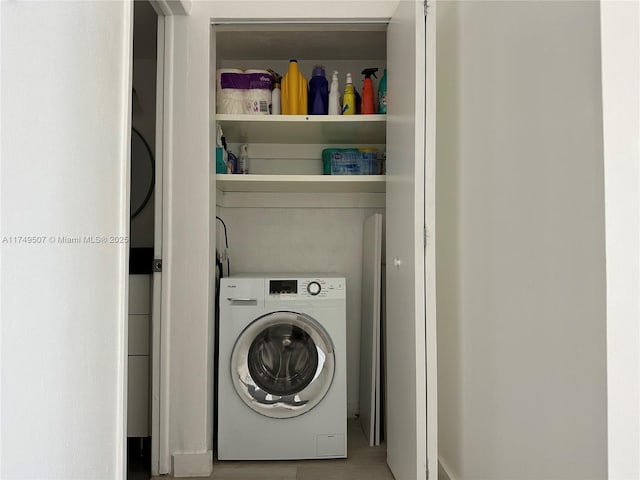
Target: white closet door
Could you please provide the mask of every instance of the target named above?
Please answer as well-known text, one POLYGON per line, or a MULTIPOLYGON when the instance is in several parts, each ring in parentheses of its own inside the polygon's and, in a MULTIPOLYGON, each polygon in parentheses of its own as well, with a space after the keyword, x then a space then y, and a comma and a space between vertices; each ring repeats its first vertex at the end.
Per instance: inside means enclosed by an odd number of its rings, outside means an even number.
POLYGON ((151 318, 151 336, 152 340, 151 357, 151 472, 154 476, 170 473, 170 458, 168 442, 168 360, 167 355, 161 356, 162 348, 166 350, 168 341, 167 322, 163 325, 161 320, 164 303, 168 301, 167 294, 163 295, 162 285, 163 279, 161 268, 157 268, 155 259, 162 259, 165 221, 164 196, 164 176, 163 171, 165 147, 168 141, 165 124, 171 121, 170 112, 165 113, 165 101, 169 95, 169 88, 165 89, 165 75, 169 75, 165 68, 165 48, 170 51, 172 36, 171 26, 168 34, 166 25, 172 23, 159 14, 157 24, 156 93, 155 177, 154 200, 154 271, 152 275, 151 292, 152 305, 151 318))
MULTIPOLYGON (((423 2, 401 1, 390 23, 387 36, 388 113, 387 118, 387 189, 386 216, 387 248, 386 253, 387 291, 386 338, 387 394, 387 462, 397 480, 427 479, 426 323, 425 264, 424 230, 425 226, 425 95, 426 32, 423 2)), ((430 476, 436 479, 437 471, 430 476)))

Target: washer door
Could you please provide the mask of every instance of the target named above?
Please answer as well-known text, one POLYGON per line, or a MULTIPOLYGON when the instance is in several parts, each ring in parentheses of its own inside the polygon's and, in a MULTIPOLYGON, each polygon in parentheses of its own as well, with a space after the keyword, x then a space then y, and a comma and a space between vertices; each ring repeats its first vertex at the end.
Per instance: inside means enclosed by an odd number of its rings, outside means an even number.
POLYGON ((335 360, 333 343, 324 328, 308 315, 285 311, 276 311, 260 317, 252 322, 239 336, 233 349, 231 360, 231 374, 234 387, 241 399, 253 410, 268 417, 277 418, 289 418, 301 415, 312 409, 324 398, 332 383, 335 369, 335 360))

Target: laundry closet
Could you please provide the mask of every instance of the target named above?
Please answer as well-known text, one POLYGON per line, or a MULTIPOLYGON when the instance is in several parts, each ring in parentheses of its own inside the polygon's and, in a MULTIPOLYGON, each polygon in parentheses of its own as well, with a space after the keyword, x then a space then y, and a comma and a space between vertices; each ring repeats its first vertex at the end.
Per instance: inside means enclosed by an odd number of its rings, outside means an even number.
MULTIPOLYGON (((347 342, 348 414, 353 417, 358 411, 363 229, 365 219, 375 213, 383 213, 385 209, 385 175, 322 175, 322 151, 326 148, 370 148, 382 153, 386 148, 386 115, 278 115, 216 114, 212 116, 222 129, 230 151, 240 156, 240 145, 248 144, 249 174, 217 174, 215 181, 216 214, 226 223, 229 244, 228 253, 231 274, 262 273, 267 275, 285 273, 316 273, 345 275, 347 282, 347 342)), ((329 24, 250 24, 214 25, 212 35, 215 39, 216 69, 270 69, 284 75, 291 57, 298 60, 300 70, 308 79, 315 65, 323 65, 326 72, 338 71, 343 88, 347 71, 356 79, 364 68, 376 67, 381 75, 386 66, 386 24, 333 25, 329 24)), ((216 239, 219 252, 224 252, 225 239, 223 229, 218 227, 216 239)))
MULTIPOLYGON (((172 74, 165 77, 169 91, 170 138, 173 238, 168 250, 176 252, 186 240, 195 251, 201 250, 202 226, 181 220, 180 214, 201 218, 201 185, 202 159, 203 79, 206 72, 208 101, 209 263, 209 279, 215 278, 215 251, 222 255, 226 276, 228 256, 230 274, 325 273, 346 276, 347 413, 352 416, 358 413, 364 221, 376 213, 384 214, 384 289, 386 326, 385 353, 386 391, 384 415, 388 462, 397 478, 419 478, 428 461, 430 469, 437 468, 435 429, 435 348, 435 324, 433 286, 433 204, 434 110, 434 70, 424 66, 433 61, 435 32, 422 2, 406 1, 377 3, 364 13, 361 2, 346 2, 342 9, 327 10, 333 2, 285 2, 271 5, 240 2, 194 3, 189 17, 177 19, 168 31, 172 74), (340 92, 344 91, 346 73, 351 73, 356 88, 362 92, 362 69, 379 68, 373 91, 387 68, 388 114, 341 116, 223 114, 216 111, 216 84, 218 69, 271 69, 283 76, 290 59, 297 59, 302 73, 309 80, 314 65, 323 65, 328 79, 335 69, 339 72, 340 92), (323 175, 322 152, 325 148, 372 148, 385 155, 384 175, 323 175), (230 149, 238 156, 240 145, 248 144, 249 174, 216 174, 216 125, 220 125, 230 149), (427 403, 427 383, 433 386, 427 403)), ((188 350, 189 358, 200 358, 204 343, 193 350, 194 332, 211 332, 193 315, 182 322, 188 330, 173 329, 172 360, 202 368, 190 360, 179 360, 188 350)), ((201 309, 181 300, 187 284, 178 283, 203 269, 190 254, 187 262, 173 268, 173 281, 180 297, 168 306, 175 315, 180 304, 193 313, 201 309)), ((172 435, 167 453, 192 448, 172 435)), ((190 299, 200 298, 202 286, 191 286, 190 299)), ((185 409, 181 415, 193 424, 196 417, 185 409)), ((215 302, 210 288, 209 309, 213 313, 215 302)), ((160 446, 161 469, 165 450, 160 446)), ((212 364, 206 370, 214 375, 212 364)))
MULTIPOLYGON (((310 272, 344 274, 347 285, 347 411, 350 417, 358 413, 360 353, 363 240, 363 228, 366 218, 377 212, 385 215, 387 254, 386 294, 389 314, 386 320, 388 335, 387 355, 392 363, 387 366, 388 406, 384 416, 389 424, 406 413, 393 410, 403 408, 396 398, 399 390, 396 386, 412 375, 413 366, 405 367, 402 380, 394 376, 398 373, 393 363, 416 337, 425 335, 414 315, 425 315, 424 282, 424 253, 426 234, 424 201, 425 164, 424 135, 425 85, 416 87, 416 78, 424 78, 424 62, 415 62, 416 48, 403 43, 415 39, 415 22, 425 18, 415 18, 416 3, 405 4, 407 18, 398 20, 396 25, 387 21, 332 22, 328 20, 299 22, 211 21, 211 130, 214 140, 217 124, 221 127, 230 151, 240 156, 240 145, 248 144, 249 174, 212 174, 212 195, 215 199, 216 214, 226 225, 226 237, 219 221, 216 226, 216 245, 225 265, 228 257, 231 274, 257 273, 270 274, 288 272, 301 274, 310 272), (270 70, 285 74, 290 59, 296 59, 302 74, 309 80, 315 65, 322 65, 330 80, 332 71, 338 71, 341 94, 344 89, 346 74, 350 72, 357 90, 362 91, 362 70, 368 68, 389 69, 389 115, 277 115, 225 114, 216 112, 215 92, 219 69, 270 70), (371 148, 386 156, 385 175, 323 175, 322 151, 327 148, 371 148), (416 135, 416 117, 423 130, 416 135), (415 305, 398 305, 411 298, 415 305), (422 289, 423 295, 415 295, 414 288, 422 289), (412 317, 399 319, 404 313, 412 317)), ((396 425, 389 425, 392 452, 396 425)))

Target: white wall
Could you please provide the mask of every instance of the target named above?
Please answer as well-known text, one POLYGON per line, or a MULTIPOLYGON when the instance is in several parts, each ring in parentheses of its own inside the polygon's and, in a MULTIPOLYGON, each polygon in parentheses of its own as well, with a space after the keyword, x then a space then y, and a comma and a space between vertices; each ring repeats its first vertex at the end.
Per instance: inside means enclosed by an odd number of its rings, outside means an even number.
POLYGON ((619 480, 640 478, 640 327, 638 321, 640 314, 640 86, 640 4, 636 2, 608 2, 601 2, 603 108, 605 175, 605 202, 607 258, 607 313, 608 437, 609 455, 608 472, 610 480, 619 480))
MULTIPOLYGON (((165 228, 169 233, 163 245, 163 274, 167 282, 167 309, 163 310, 163 319, 169 332, 168 347, 162 353, 169 365, 168 434, 168 455, 191 454, 195 468, 210 456, 212 441, 210 433, 213 414, 212 401, 213 377, 209 369, 212 359, 210 338, 213 334, 211 321, 210 300, 214 290, 209 276, 215 260, 210 256, 209 217, 214 213, 209 210, 209 177, 208 88, 200 89, 202 81, 208 87, 208 55, 209 24, 204 17, 166 17, 165 33, 169 38, 170 46, 164 67, 170 71, 165 80, 165 88, 170 90, 164 106, 169 125, 174 130, 166 130, 164 161, 165 188, 163 192, 165 228)), ((167 473, 171 470, 170 460, 161 450, 160 473, 167 473)), ((185 456, 180 459, 177 474, 189 473, 189 464, 181 471, 185 456)), ((210 472, 211 460, 204 469, 195 473, 206 475, 210 472)))
POLYGON ((126 391, 126 304, 127 243, 83 243, 83 236, 128 236, 128 181, 129 115, 132 6, 127 2, 69 3, 2 2, 0 6, 2 40, 1 228, 1 423, 0 478, 42 478, 125 479, 126 391), (17 236, 43 237, 41 244, 10 243, 17 236), (80 237, 80 243, 64 244, 62 237, 80 237))
POLYGON ((436 56, 436 261, 436 299, 438 347, 437 351, 438 375, 438 448, 439 460, 445 470, 440 472, 441 479, 450 480, 445 476, 447 472, 452 480, 462 480, 460 476, 463 458, 462 443, 464 436, 462 421, 463 380, 462 373, 463 362, 461 341, 463 324, 460 309, 460 239, 459 235, 460 211, 459 175, 460 167, 459 118, 460 114, 459 99, 460 78, 459 57, 459 2, 440 2, 437 7, 436 56))
POLYGON ((599 9, 598 2, 473 2, 440 3, 438 39, 438 202, 438 278, 440 457, 453 479, 587 479, 607 477, 604 212, 599 9))

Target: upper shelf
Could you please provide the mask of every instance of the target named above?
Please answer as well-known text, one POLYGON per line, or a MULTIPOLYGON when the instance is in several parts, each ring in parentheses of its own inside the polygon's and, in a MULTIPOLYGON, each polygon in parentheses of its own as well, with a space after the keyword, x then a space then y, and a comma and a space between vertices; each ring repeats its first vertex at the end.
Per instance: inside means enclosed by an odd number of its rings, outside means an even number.
POLYGON ((241 115, 217 114, 216 121, 220 124, 229 143, 269 143, 292 144, 384 144, 386 140, 386 115, 319 116, 307 115, 241 115))

